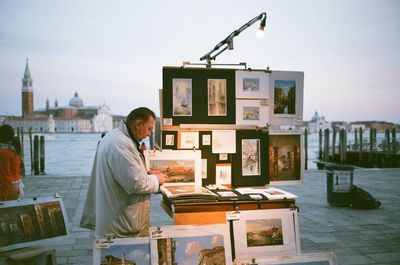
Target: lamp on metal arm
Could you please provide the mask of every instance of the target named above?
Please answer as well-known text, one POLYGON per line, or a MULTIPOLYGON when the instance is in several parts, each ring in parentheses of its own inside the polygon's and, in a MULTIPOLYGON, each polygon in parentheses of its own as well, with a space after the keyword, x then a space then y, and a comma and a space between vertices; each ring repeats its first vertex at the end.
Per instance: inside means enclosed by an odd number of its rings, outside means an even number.
POLYGON ((266 19, 267 17, 265 12, 264 12, 252 19, 248 22, 238 29, 234 31, 223 40, 216 45, 212 50, 200 58, 200 61, 206 60, 207 62, 207 68, 211 68, 211 61, 216 59, 217 56, 223 52, 228 49, 233 51, 233 38, 237 36, 243 31, 252 25, 259 20, 261 20, 260 26, 258 31, 256 35, 259 38, 263 38, 264 34, 264 28, 266 24, 266 19))

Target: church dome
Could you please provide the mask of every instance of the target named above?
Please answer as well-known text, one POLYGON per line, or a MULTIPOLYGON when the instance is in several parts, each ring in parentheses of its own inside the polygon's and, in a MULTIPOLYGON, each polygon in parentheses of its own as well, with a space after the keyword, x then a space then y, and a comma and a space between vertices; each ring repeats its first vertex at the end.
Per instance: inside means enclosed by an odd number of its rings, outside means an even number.
POLYGON ((77 92, 75 92, 74 97, 71 98, 69 102, 69 106, 78 107, 83 107, 83 100, 79 97, 77 92))

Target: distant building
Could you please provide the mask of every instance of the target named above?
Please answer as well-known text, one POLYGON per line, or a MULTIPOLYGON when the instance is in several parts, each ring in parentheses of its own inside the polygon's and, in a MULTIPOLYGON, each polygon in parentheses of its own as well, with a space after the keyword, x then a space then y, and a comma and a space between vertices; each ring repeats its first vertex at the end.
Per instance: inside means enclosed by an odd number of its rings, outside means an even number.
POLYGON ((47 98, 45 108, 34 110, 33 91, 33 83, 27 59, 21 88, 22 96, 22 116, 6 116, 1 118, 2 122, 10 125, 15 128, 21 128, 25 131, 32 129, 33 132, 107 132, 113 129, 113 118, 110 113, 110 108, 105 104, 98 106, 84 106, 83 101, 76 92, 70 100, 68 106, 58 106, 57 98, 52 108, 47 98))
POLYGON ((310 133, 318 132, 321 128, 323 130, 332 128, 331 127, 331 123, 326 121, 324 116, 319 116, 317 111, 315 111, 315 113, 311 119, 311 120, 306 123, 307 126, 310 133))

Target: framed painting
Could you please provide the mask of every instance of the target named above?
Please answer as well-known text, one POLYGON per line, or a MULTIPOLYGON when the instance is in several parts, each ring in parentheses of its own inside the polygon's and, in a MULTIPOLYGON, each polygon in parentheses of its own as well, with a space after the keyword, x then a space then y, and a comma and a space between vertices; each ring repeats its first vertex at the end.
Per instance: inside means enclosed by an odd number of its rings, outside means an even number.
POLYGON ((226 83, 226 79, 208 79, 208 116, 227 116, 227 98, 226 83))
POLYGON ((6 250, 24 247, 31 245, 36 245, 40 242, 49 239, 66 237, 68 233, 68 223, 67 216, 63 201, 61 198, 48 197, 38 198, 35 200, 27 199, 12 201, 4 201, 0 203, 0 250, 6 250))
POLYGON ((304 165, 303 148, 303 140, 302 133, 270 133, 269 138, 269 168, 270 182, 275 184, 279 183, 283 184, 288 183, 295 183, 303 180, 304 168, 302 165, 304 165))
POLYGON ((157 170, 162 172, 168 176, 164 185, 179 185, 183 183, 193 184, 193 183, 197 186, 202 186, 201 163, 201 151, 183 150, 163 150, 162 152, 158 151, 145 151, 147 167, 150 170, 157 170))
POLYGON ((236 153, 236 131, 234 130, 213 130, 212 133, 212 153, 236 153))
POLYGON ((297 123, 303 119, 303 93, 304 73, 302 72, 276 71, 271 72, 270 87, 272 88, 269 93, 270 93, 270 98, 269 119, 270 123, 276 127, 271 129, 278 129, 282 125, 297 125, 297 123))
POLYGON ((177 148, 177 132, 175 131, 162 131, 162 148, 165 149, 169 149, 176 150, 177 148))
POLYGON ((263 106, 260 100, 236 100, 236 125, 255 125, 261 127, 267 126, 269 113, 268 106, 263 106))
POLYGON ((126 264, 147 265, 151 265, 150 241, 148 237, 144 238, 125 238, 111 239, 110 241, 103 239, 96 239, 94 243, 93 254, 93 265, 108 264, 126 264))
POLYGON ((238 70, 235 72, 236 90, 236 98, 251 99, 255 99, 268 98, 269 94, 269 78, 270 74, 264 71, 248 71, 238 70))
POLYGON ((229 184, 230 186, 231 182, 231 164, 216 164, 216 183, 214 183, 218 186, 229 184))
POLYGON ((158 228, 152 227, 150 231, 151 257, 151 264, 155 265, 162 264, 219 264, 223 265, 228 264, 232 264, 229 231, 229 226, 226 224, 213 224, 211 225, 181 225, 160 227, 158 228))
POLYGON ((262 186, 269 183, 268 170, 268 132, 263 130, 236 130, 236 153, 232 155, 232 183, 233 187, 250 186, 262 186))
POLYGON ((266 210, 261 210, 241 211, 239 215, 239 220, 233 221, 234 245, 235 253, 237 259, 246 258, 252 258, 281 255, 290 255, 300 253, 300 242, 298 224, 297 211, 289 209, 270 209, 266 210))
POLYGON ((260 163, 260 139, 242 139, 241 141, 242 159, 242 176, 250 176, 259 175, 261 174, 260 163))
POLYGON ((191 149, 196 148, 194 149, 199 149, 199 132, 195 131, 180 131, 179 134, 179 149, 191 149))
POLYGON ((192 116, 192 79, 175 78, 172 80, 173 94, 173 115, 176 116, 192 116))

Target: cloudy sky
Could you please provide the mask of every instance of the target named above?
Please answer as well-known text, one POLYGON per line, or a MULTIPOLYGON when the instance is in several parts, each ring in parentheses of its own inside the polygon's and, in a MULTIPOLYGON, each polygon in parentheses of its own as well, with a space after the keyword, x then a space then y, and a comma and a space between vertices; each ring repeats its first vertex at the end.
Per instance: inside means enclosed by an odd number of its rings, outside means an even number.
POLYGON ((255 0, 251 1, 231 0, 212 1, 154 0, 143 1, 47 0, 26 1, 18 0, 0 0, 0 114, 21 115, 21 84, 26 58, 28 58, 33 80, 35 108, 43 108, 48 97, 52 106, 56 97, 60 105, 66 105, 76 90, 86 105, 109 104, 112 114, 126 114, 133 108, 145 105, 159 112, 158 90, 162 87, 162 66, 180 66, 183 61, 195 62, 229 34, 263 11, 268 15, 264 40, 254 38, 258 25, 254 25, 235 38, 234 50, 226 51, 217 58, 217 63, 233 63, 246 62, 249 67, 276 70, 304 71, 304 120, 309 120, 316 109, 330 121, 339 120, 384 120, 400 123, 400 0, 301 0, 297 1, 275 0, 255 0))

